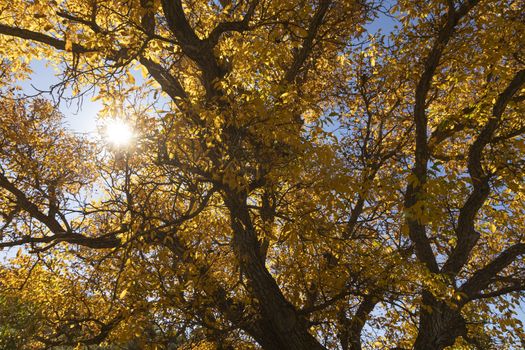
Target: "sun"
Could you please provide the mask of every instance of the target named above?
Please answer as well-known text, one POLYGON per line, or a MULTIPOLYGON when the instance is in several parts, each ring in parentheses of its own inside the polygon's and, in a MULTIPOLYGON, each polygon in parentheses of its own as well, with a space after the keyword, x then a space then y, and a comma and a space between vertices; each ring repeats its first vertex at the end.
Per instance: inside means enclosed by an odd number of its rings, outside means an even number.
POLYGON ((124 121, 120 119, 115 119, 107 121, 105 128, 105 132, 107 141, 117 147, 121 147, 129 145, 132 140, 134 136, 133 130, 129 124, 124 121))

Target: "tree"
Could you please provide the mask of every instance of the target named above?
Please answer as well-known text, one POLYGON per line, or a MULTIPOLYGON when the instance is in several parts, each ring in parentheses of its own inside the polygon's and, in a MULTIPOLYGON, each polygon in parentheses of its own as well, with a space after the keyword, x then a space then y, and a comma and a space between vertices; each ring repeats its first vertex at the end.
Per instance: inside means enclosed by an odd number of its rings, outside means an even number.
POLYGON ((1 323, 0 330, 0 345, 2 349, 13 350, 24 348, 28 342, 29 335, 37 329, 37 323, 34 316, 35 313, 32 307, 19 302, 19 300, 15 299, 10 295, 2 295, 0 298, 0 319, 1 323))
POLYGON ((398 1, 386 12, 383 4, 370 1, 322 0, 314 1, 80 0, 17 0, 1 7, 0 40, 3 58, 0 169, 0 210, 2 217, 2 247, 25 246, 9 285, 20 285, 33 305, 47 305, 47 327, 36 337, 42 346, 134 342, 141 347, 305 349, 435 349, 518 348, 525 337, 515 311, 525 288, 524 179, 525 21, 524 1, 398 1), (59 95, 67 88, 82 98, 91 88, 104 105, 101 118, 121 118, 133 125, 135 138, 127 147, 108 145, 71 134, 61 123, 62 117, 48 100, 24 98, 10 87, 28 71, 27 61, 44 58, 62 71, 59 95), (368 33, 366 25, 379 16, 397 21, 398 26, 387 35, 368 33), (143 82, 137 82, 133 69, 143 70, 143 82))

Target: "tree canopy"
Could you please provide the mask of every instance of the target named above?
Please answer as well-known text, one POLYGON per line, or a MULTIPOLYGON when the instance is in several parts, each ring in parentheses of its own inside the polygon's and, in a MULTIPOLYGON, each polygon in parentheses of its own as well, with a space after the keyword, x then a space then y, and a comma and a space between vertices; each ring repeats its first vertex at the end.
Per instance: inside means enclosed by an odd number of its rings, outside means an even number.
POLYGON ((376 1, 372 0, 13 0, 0 3, 0 247, 19 252, 0 267, 0 324, 0 344, 22 349, 101 348, 154 349, 416 349, 517 349, 525 347, 525 336, 518 312, 525 288, 525 1, 519 0, 376 1), (71 132, 58 108, 69 92, 80 101, 86 98, 102 101, 101 123, 118 120, 130 127, 129 143, 119 143, 71 132), (56 70, 61 81, 47 93, 30 96, 17 84, 30 76, 32 60, 44 60, 56 70))

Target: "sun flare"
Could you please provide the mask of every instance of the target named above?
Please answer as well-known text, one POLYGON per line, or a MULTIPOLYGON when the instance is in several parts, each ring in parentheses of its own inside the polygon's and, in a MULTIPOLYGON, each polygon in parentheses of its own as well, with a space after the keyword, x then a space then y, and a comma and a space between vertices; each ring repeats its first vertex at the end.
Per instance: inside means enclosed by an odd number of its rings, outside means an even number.
POLYGON ((129 144, 133 138, 134 134, 133 135, 133 130, 129 124, 124 121, 120 119, 115 119, 107 122, 105 130, 106 137, 109 142, 115 146, 120 147, 125 146, 129 144))

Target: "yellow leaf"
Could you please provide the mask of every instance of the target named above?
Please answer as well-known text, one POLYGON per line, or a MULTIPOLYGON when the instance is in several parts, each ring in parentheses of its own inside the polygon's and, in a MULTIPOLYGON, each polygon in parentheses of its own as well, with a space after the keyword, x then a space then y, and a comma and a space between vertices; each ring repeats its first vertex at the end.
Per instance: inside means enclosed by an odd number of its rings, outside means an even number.
POLYGON ((73 44, 71 40, 70 39, 66 39, 65 44, 65 51, 71 52, 73 48, 73 44))
POLYGON ((135 83, 135 79, 133 75, 128 71, 127 74, 127 78, 126 82, 131 85, 134 85, 135 83))

